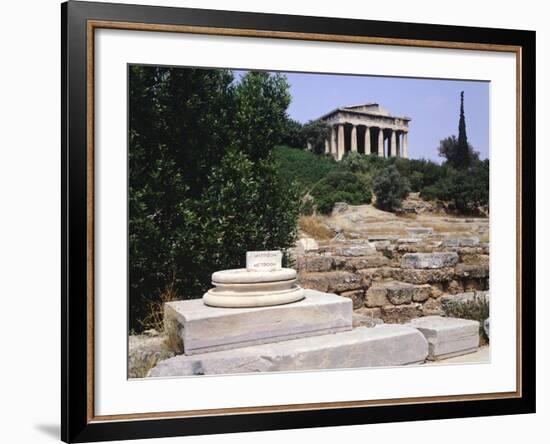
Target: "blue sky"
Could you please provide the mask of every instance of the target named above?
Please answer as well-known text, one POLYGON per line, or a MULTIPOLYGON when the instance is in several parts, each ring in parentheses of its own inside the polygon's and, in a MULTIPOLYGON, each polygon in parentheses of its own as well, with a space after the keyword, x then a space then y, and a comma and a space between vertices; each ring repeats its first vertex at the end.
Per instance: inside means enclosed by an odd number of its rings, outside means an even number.
POLYGON ((457 135, 460 103, 460 92, 464 90, 466 125, 468 139, 482 159, 489 158, 489 82, 427 79, 298 73, 285 73, 290 84, 292 99, 288 112, 290 117, 303 123, 315 119, 337 107, 376 101, 393 115, 411 117, 409 136, 409 158, 425 158, 441 162, 437 149, 440 140, 451 135, 457 135))

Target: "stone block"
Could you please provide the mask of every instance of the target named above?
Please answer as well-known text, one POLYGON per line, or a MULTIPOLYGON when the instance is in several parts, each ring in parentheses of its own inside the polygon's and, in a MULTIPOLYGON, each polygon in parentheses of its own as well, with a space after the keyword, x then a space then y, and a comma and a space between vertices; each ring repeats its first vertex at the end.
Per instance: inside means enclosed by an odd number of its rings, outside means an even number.
POLYGON ((409 321, 409 320, 423 316, 422 308, 422 304, 418 303, 411 303, 409 304, 393 306, 395 305, 387 305, 381 308, 381 318, 387 323, 393 324, 398 323, 400 324, 409 321))
POLYGON ((373 328, 360 327, 346 332, 246 347, 191 356, 182 355, 159 362, 149 373, 148 377, 169 377, 199 375, 226 374, 261 372, 277 372, 351 368, 362 368, 416 364, 424 362, 428 354, 428 343, 422 334, 415 328, 399 325, 378 325, 373 328))
POLYGON ((422 306, 422 312, 424 316, 440 316, 444 315, 444 313, 441 307, 441 301, 438 299, 428 299, 422 306))
POLYGON ((320 335, 348 330, 352 328, 352 300, 332 294, 323 293, 312 290, 306 290, 304 299, 294 303, 276 306, 247 308, 228 308, 208 307, 200 300, 175 301, 165 304, 165 325, 169 336, 179 335, 183 343, 184 353, 188 355, 285 340, 314 335, 320 335))
POLYGON ((460 263, 456 267, 456 272, 457 276, 465 278, 485 278, 489 277, 489 264, 469 265, 460 263))
POLYGON ((448 267, 452 267, 456 265, 458 261, 458 254, 455 252, 437 252, 435 253, 408 253, 404 254, 401 260, 401 267, 407 269, 438 269, 448 267))
POLYGON ((446 247, 473 247, 478 246, 480 242, 478 237, 468 237, 466 238, 448 238, 441 241, 441 246, 446 247))
POLYGON ((415 302, 424 302, 434 295, 434 291, 432 287, 428 284, 423 284, 419 285, 414 285, 413 287, 412 300, 415 302))
POLYGON ((367 290, 365 297, 365 305, 370 308, 377 307, 381 307, 388 304, 387 294, 387 290, 384 286, 380 285, 374 285, 367 290))
POLYGON ((485 254, 469 253, 465 253, 460 255, 461 256, 460 261, 467 265, 480 265, 489 264, 489 255, 485 254))
POLYGON ((353 306, 353 310, 363 307, 364 303, 364 293, 365 293, 363 289, 358 289, 360 290, 356 290, 348 291, 340 293, 340 296, 350 299, 351 299, 353 306))
POLYGON ((417 319, 413 319, 408 325, 417 328, 425 337, 429 345, 429 358, 434 360, 471 353, 477 350, 479 346, 479 322, 471 320, 452 318, 447 318, 439 316, 428 316, 417 319))
POLYGON ((389 265, 391 261, 386 257, 381 254, 376 254, 378 255, 373 255, 364 257, 342 258, 341 265, 345 270, 349 271, 353 271, 370 268, 377 268, 389 265))
POLYGON ((385 305, 389 302, 394 305, 408 304, 412 302, 423 302, 430 298, 433 292, 432 286, 426 284, 418 285, 396 281, 387 281, 373 284, 367 292, 366 299, 366 305, 369 307, 380 307, 385 305))
POLYGON ((320 255, 313 254, 315 255, 307 255, 303 256, 303 268, 308 272, 324 272, 331 271, 334 267, 334 258, 330 256, 320 255))
POLYGON ((362 280, 360 275, 354 273, 343 271, 337 271, 333 272, 325 273, 326 278, 328 282, 328 292, 341 292, 359 289, 362 287, 362 280))
POLYGON ((368 242, 359 245, 339 246, 333 247, 332 251, 335 256, 341 256, 350 257, 365 256, 377 254, 376 248, 368 242))
POLYGON ((318 251, 319 247, 317 242, 312 238, 302 238, 297 241, 297 249, 300 254, 304 254, 310 252, 314 252, 318 251))
POLYGON ((450 267, 435 269, 398 269, 393 272, 394 278, 404 282, 419 284, 446 282, 452 280, 455 275, 455 269, 450 267))
POLYGON ((412 237, 420 235, 426 235, 433 234, 433 228, 429 227, 407 227, 409 228, 405 228, 405 231, 410 235, 408 236, 412 237))
POLYGON ((266 272, 280 270, 282 269, 282 252, 278 250, 274 251, 246 251, 246 267, 247 271, 261 271, 266 272))
POLYGON ((384 279, 393 279, 395 275, 399 273, 401 270, 397 268, 385 267, 381 267, 379 268, 375 268, 358 270, 357 274, 361 276, 364 286, 370 286, 373 281, 378 281, 384 279))
POLYGON ((315 290, 323 292, 327 292, 329 287, 329 281, 328 283, 327 273, 299 273, 297 281, 302 288, 315 290))

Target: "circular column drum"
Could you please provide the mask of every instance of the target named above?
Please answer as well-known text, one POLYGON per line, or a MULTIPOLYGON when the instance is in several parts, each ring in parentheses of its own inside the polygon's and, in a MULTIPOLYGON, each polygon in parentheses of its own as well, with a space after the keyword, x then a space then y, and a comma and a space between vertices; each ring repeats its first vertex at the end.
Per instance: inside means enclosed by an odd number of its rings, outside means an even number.
POLYGON ((258 271, 249 271, 245 269, 234 269, 215 272, 212 276, 212 284, 216 286, 203 295, 203 302, 207 305, 217 307, 256 307, 278 305, 299 301, 304 298, 304 290, 296 284, 296 270, 285 268, 280 270, 266 272, 258 271))

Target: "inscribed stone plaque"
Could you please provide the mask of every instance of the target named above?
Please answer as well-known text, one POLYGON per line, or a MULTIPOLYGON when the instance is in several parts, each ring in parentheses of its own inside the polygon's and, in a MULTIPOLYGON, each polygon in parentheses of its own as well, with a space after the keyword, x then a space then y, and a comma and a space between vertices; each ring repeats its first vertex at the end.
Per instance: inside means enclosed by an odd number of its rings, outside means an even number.
POLYGON ((252 251, 246 253, 246 269, 249 271, 271 271, 280 270, 282 267, 282 251, 252 251))

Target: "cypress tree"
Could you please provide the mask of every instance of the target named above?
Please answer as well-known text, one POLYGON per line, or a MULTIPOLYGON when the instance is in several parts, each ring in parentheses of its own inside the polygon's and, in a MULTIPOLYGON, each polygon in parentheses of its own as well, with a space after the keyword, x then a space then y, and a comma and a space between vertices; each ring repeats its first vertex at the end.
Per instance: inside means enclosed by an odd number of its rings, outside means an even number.
POLYGON ((456 166, 459 168, 464 169, 469 167, 471 162, 469 148, 466 131, 466 127, 464 111, 464 91, 461 91, 460 98, 461 98, 460 107, 460 112, 458 132, 457 150, 456 157, 456 166))

